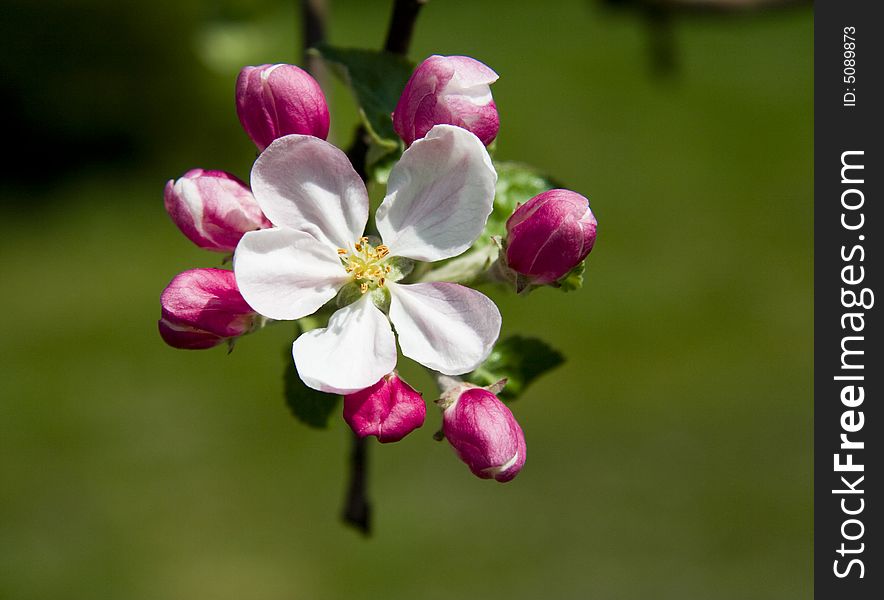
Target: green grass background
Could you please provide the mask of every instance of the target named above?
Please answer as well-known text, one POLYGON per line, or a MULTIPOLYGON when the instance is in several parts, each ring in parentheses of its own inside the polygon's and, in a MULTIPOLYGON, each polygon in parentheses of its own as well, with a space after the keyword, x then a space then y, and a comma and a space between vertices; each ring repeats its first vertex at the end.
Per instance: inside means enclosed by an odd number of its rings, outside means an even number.
MULTIPOLYGON (((349 442, 347 426, 338 418, 326 432, 293 421, 282 400, 282 355, 292 336, 284 325, 241 340, 234 353, 177 351, 164 346, 156 332, 159 293, 173 275, 190 267, 217 265, 217 256, 197 250, 177 232, 162 209, 163 182, 193 166, 228 168, 246 178, 254 150, 236 123, 231 89, 238 64, 297 60, 296 12, 290 6, 242 1, 126 5, 89 1, 77 10, 56 6, 75 23, 117 23, 69 44, 95 52, 63 57, 65 38, 31 51, 64 63, 69 80, 40 81, 40 69, 8 71, 57 131, 88 132, 90 123, 113 124, 113 106, 138 151, 122 162, 70 155, 78 167, 2 185, 0 393, 0 597, 7 599, 278 599, 399 598, 798 599, 811 595, 812 523, 812 16, 808 8, 756 16, 676 19, 678 71, 673 77, 654 77, 647 56, 648 31, 634 13, 607 11, 587 2, 516 3, 433 0, 420 18, 411 55, 469 54, 501 73, 493 91, 502 117, 497 156, 531 162, 589 197, 601 225, 583 291, 569 295, 545 289, 521 299, 491 290, 504 315, 504 334, 540 335, 569 356, 565 366, 539 380, 513 407, 530 445, 527 467, 507 486, 475 479, 447 446, 431 440, 440 416, 430 409, 426 425, 399 444, 370 447, 376 536, 365 540, 338 521, 349 442)), ((383 37, 388 3, 333 1, 330 41, 347 46, 377 46, 383 37)), ((356 120, 353 106, 342 87, 333 85, 334 140, 344 145, 356 120)), ((25 160, 36 165, 56 151, 48 125, 25 160)), ((431 397, 428 379, 407 364, 403 371, 431 397)), ((40 27, 25 3, 16 2, 21 22, 40 27)))

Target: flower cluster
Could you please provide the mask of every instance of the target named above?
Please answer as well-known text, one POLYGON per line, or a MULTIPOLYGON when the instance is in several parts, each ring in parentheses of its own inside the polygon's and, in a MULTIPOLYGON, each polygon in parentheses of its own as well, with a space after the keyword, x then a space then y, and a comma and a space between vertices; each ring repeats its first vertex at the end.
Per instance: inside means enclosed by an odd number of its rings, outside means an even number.
MULTIPOLYGON (((456 378, 480 367, 494 348, 501 328, 501 313, 487 296, 455 281, 435 281, 432 264, 453 259, 470 249, 481 237, 494 208, 497 173, 486 146, 496 138, 500 123, 490 87, 498 74, 473 58, 432 56, 417 67, 405 87, 390 119, 403 144, 386 179, 386 192, 370 221, 367 186, 343 151, 326 141, 330 116, 323 92, 311 76, 292 64, 244 67, 236 83, 236 111, 242 126, 260 153, 251 170, 250 187, 229 173, 194 169, 165 186, 165 208, 176 225, 198 247, 233 256, 233 269, 193 269, 177 275, 161 295, 160 333, 169 346, 197 350, 229 342, 272 321, 297 320, 303 330, 291 346, 294 364, 302 383, 315 390, 344 396, 343 417, 356 434, 394 443, 425 422, 425 400, 396 371, 398 351, 451 383, 438 402, 443 412, 442 432, 471 471, 479 477, 509 482, 522 468, 526 455, 524 434, 507 406, 495 395, 502 386, 480 387, 456 378), (304 319, 312 315, 327 326, 310 328, 304 319)), ((597 224, 586 198, 566 190, 550 190, 520 204, 508 219, 497 267, 531 286, 556 285, 592 250, 597 224)))

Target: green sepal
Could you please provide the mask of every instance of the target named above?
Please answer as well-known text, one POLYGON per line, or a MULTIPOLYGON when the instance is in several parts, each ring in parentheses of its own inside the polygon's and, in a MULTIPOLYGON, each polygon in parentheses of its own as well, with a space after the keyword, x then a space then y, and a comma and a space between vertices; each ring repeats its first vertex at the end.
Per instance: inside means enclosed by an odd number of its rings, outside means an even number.
POLYGON ((359 284, 354 282, 349 282, 340 288, 336 296, 335 301, 336 305, 340 308, 347 306, 357 301, 362 297, 362 293, 359 284))
POLYGON ((401 280, 410 274, 414 267, 414 260, 407 258, 394 256, 387 260, 386 265, 391 266, 391 271, 385 276, 388 281, 396 282, 401 280))
POLYGON ((586 268, 586 261, 584 260, 576 266, 558 281, 555 287, 565 292, 574 291, 582 288, 584 281, 584 275, 586 268))
POLYGON ((528 385, 543 374, 562 364, 565 359, 562 354, 540 339, 515 335, 497 343, 488 358, 479 368, 464 377, 468 382, 481 386, 491 386, 503 379, 507 380, 506 386, 498 395, 503 401, 512 401, 522 394, 528 385))
POLYGON ((506 222, 516 208, 538 194, 560 186, 554 180, 532 167, 521 163, 506 161, 495 161, 494 165, 498 176, 495 191, 494 206, 486 228, 485 236, 504 236, 506 232, 506 222))
POLYGON ((378 309, 385 313, 385 314, 389 312, 390 304, 390 293, 388 287, 379 287, 368 292, 371 296, 372 301, 378 309))

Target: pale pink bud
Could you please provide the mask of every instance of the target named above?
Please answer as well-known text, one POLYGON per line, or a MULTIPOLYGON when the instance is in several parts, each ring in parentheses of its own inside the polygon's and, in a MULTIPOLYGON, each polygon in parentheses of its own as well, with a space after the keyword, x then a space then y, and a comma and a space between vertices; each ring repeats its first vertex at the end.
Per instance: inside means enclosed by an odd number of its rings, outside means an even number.
POLYGON ((373 386, 345 396, 343 411, 344 419, 359 437, 375 435, 381 443, 399 441, 409 433, 423 424, 426 413, 426 407, 421 394, 393 373, 385 376, 373 386))
POLYGON ((443 433, 462 460, 476 476, 485 479, 493 478, 502 483, 514 478, 522 468, 526 459, 526 446, 523 432, 508 407, 491 392, 482 388, 470 388, 461 393, 455 401, 443 410, 443 433))
POLYGON ((489 86, 498 79, 498 75, 483 63, 465 56, 442 56, 434 55, 422 62, 414 72, 406 85, 393 114, 394 128, 407 145, 425 136, 433 126, 441 124, 454 125, 471 131, 486 145, 490 144, 497 135, 499 127, 499 117, 489 86))
POLYGON ((200 349, 209 348, 248 332, 253 328, 257 315, 245 301, 238 290, 233 272, 229 270, 207 268, 186 271, 176 276, 165 289, 161 296, 162 316, 158 324, 160 334, 166 343, 173 347, 185 349, 200 349))
POLYGON ((591 250, 596 239, 597 221, 590 208, 588 199, 570 190, 555 189, 537 195, 516 209, 506 223, 507 237, 506 255, 508 266, 515 271, 527 277, 530 283, 541 285, 555 282, 584 260, 591 250))
POLYGON ((308 73, 296 66, 285 64, 266 65, 256 66, 247 66, 240 71, 236 84, 236 102, 237 114, 244 129, 261 152, 277 138, 290 134, 310 135, 325 140, 328 134, 330 119, 325 97, 318 83, 308 73))
POLYGON ((184 174, 180 179, 168 181, 164 191, 164 203, 167 212, 182 232, 199 247, 216 252, 232 252, 245 232, 272 226, 259 207, 248 187, 235 176, 224 171, 193 169, 184 174))

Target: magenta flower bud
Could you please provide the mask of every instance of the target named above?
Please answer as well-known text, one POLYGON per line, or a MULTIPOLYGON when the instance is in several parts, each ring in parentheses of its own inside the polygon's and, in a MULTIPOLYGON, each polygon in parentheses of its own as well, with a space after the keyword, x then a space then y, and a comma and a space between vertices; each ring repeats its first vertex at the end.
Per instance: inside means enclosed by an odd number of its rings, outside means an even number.
POLYGON ((413 430, 422 426, 426 413, 426 406, 421 395, 394 373, 385 376, 373 386, 345 396, 343 411, 344 419, 359 437, 375 435, 381 443, 399 441, 413 430))
POLYGON ((180 179, 167 182, 164 192, 164 203, 167 212, 182 232, 199 247, 216 252, 232 252, 245 232, 273 226, 262 212, 248 187, 236 177, 223 171, 193 169, 184 174, 180 179))
POLYGON ((507 234, 506 258, 509 268, 527 277, 529 282, 536 285, 541 285, 555 282, 584 260, 593 247, 596 238, 597 222, 585 197, 569 190, 555 189, 537 195, 516 209, 506 223, 507 234))
POLYGON ((249 332, 254 326, 257 315, 245 301, 238 290, 233 271, 209 268, 185 271, 176 276, 165 289, 161 296, 162 316, 158 323, 160 335, 168 345, 183 349, 205 349, 249 332))
POLYGON ((330 119, 325 97, 318 83, 308 73, 296 66, 285 64, 266 64, 257 67, 247 66, 240 71, 236 84, 236 102, 237 114, 244 129, 261 152, 277 138, 290 134, 310 135, 325 140, 328 134, 330 119))
POLYGON ((491 69, 477 60, 463 56, 442 56, 434 55, 422 62, 414 72, 406 85, 393 114, 394 129, 407 145, 425 136, 433 126, 441 124, 454 125, 471 131, 486 145, 490 144, 497 135, 499 127, 499 117, 489 86, 498 79, 498 75, 491 69))
POLYGON ((507 482, 514 478, 522 468, 526 459, 526 445, 523 432, 508 407, 491 392, 483 388, 470 388, 460 393, 459 397, 443 410, 443 433, 462 460, 476 476, 485 479, 493 478, 500 482, 507 482))

